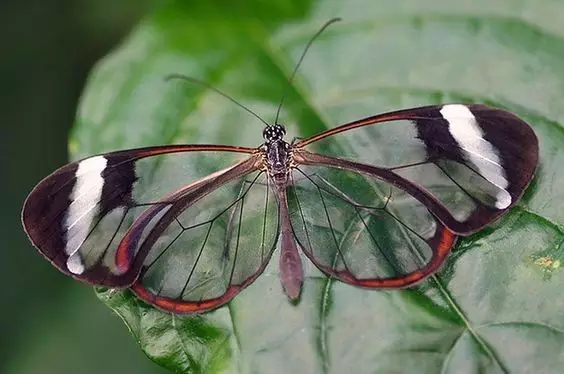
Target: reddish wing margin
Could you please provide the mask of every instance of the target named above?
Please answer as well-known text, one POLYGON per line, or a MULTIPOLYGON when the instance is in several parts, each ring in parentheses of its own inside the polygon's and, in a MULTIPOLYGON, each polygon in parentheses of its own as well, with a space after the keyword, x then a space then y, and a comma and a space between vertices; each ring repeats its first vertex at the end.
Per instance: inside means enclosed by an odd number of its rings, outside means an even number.
POLYGON ((278 206, 264 172, 258 169, 262 161, 260 156, 250 158, 215 176, 210 176, 209 180, 184 188, 163 200, 175 201, 164 208, 156 204, 145 211, 124 236, 116 253, 118 268, 138 268, 141 264, 141 271, 137 280, 130 288, 141 299, 161 309, 178 314, 199 313, 214 309, 228 302, 237 294, 256 279, 264 270, 274 249, 279 235, 278 206))
POLYGON ((421 281, 438 270, 455 244, 457 236, 432 214, 429 205, 443 215, 447 213, 432 195, 418 189, 407 181, 389 175, 383 170, 311 153, 302 150, 294 154, 297 165, 293 180, 293 186, 289 191, 291 221, 294 234, 304 253, 318 268, 327 274, 352 285, 369 288, 397 288, 410 286, 421 281))

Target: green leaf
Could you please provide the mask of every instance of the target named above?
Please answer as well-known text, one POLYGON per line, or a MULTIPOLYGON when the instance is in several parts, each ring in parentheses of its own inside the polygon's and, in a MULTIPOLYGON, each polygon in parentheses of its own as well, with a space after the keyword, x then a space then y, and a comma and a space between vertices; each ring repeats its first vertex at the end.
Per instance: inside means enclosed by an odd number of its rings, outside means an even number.
POLYGON ((527 3, 519 0, 456 2, 450 0, 352 1, 241 1, 234 3, 216 0, 193 3, 170 2, 143 21, 116 51, 99 64, 93 73, 82 101, 71 147, 75 157, 123 148, 171 143, 220 143, 250 146, 261 144, 261 123, 216 93, 195 85, 165 82, 163 78, 172 72, 197 77, 226 92, 271 122, 282 94, 288 90, 281 118, 291 136, 307 136, 327 128, 380 112, 419 105, 457 101, 482 102, 513 111, 533 125, 541 143, 540 168, 524 199, 504 219, 471 237, 461 239, 441 272, 417 287, 401 291, 366 291, 318 276, 310 263, 306 263, 307 278, 299 305, 290 304, 280 289, 276 253, 262 276, 224 308, 199 316, 175 316, 152 309, 126 291, 98 290, 99 297, 123 319, 149 358, 177 372, 196 373, 393 373, 558 373, 564 369, 564 299, 560 297, 564 276, 561 264, 564 258, 564 180, 559 174, 564 157, 564 108, 561 103, 564 92, 564 38, 564 3, 548 0, 527 3), (324 22, 337 15, 344 20, 328 29, 313 46, 290 89, 287 80, 305 44, 324 22))

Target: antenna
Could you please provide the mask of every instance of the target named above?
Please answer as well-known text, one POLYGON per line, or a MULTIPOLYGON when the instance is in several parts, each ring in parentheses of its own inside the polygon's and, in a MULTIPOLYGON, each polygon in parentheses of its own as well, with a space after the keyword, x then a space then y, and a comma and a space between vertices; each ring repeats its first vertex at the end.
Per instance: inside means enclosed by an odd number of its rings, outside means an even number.
POLYGON ((207 83, 203 81, 196 78, 179 74, 172 74, 165 77, 165 80, 168 81, 174 79, 179 79, 194 83, 204 87, 211 90, 226 98, 255 117, 268 127, 272 126, 264 120, 254 112, 247 107, 237 101, 233 98, 207 83))
POLYGON ((277 124, 278 122, 280 112, 284 102, 284 100, 300 66, 308 50, 318 36, 324 32, 330 25, 334 23, 342 20, 341 18, 337 17, 331 19, 325 23, 309 41, 303 51, 292 73, 288 82, 289 83, 284 92, 282 96, 277 110, 275 119, 274 123, 277 124))

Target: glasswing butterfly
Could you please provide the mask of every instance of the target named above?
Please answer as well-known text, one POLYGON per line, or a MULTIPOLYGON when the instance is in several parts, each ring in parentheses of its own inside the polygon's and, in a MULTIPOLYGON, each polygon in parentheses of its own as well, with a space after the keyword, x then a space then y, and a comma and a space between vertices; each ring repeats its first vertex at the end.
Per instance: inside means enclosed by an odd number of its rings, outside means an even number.
MULTIPOLYGON (((299 249, 324 273, 349 284, 369 288, 399 288, 416 284, 438 270, 460 235, 472 234, 499 218, 518 202, 533 177, 538 163, 538 140, 528 124, 509 112, 478 104, 433 105, 381 114, 348 123, 307 138, 286 142, 285 129, 278 121, 282 99, 273 125, 236 102, 264 123, 263 144, 256 148, 221 145, 169 145, 111 152, 90 157, 65 165, 37 184, 25 202, 22 214, 24 228, 34 246, 59 270, 81 281, 112 288, 130 288, 141 300, 172 313, 201 313, 226 304, 262 273, 280 242, 280 279, 286 295, 292 300, 299 299, 304 275, 299 249)), ((307 44, 292 74, 291 82, 311 43, 333 20, 327 22, 307 44)), ((193 78, 180 77, 202 84, 193 78)))

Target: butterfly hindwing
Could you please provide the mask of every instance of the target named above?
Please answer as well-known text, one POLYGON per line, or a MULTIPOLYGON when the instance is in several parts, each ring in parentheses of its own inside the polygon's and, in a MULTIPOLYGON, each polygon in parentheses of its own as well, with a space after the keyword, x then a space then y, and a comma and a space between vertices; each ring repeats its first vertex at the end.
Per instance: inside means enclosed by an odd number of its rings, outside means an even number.
POLYGON ((340 280, 357 286, 383 288, 405 287, 418 282, 438 269, 456 241, 456 236, 435 217, 424 204, 402 189, 369 175, 350 169, 316 165, 298 165, 292 177, 293 186, 289 190, 290 211, 293 230, 300 246, 308 257, 320 270, 340 280))
POLYGON ((200 193, 197 189, 188 193, 165 213, 162 219, 168 223, 167 228, 152 242, 150 255, 146 257, 140 276, 132 289, 140 298, 160 308, 177 313, 201 312, 213 309, 227 302, 260 275, 266 266, 276 245, 279 233, 279 221, 278 202, 266 175, 262 170, 234 179, 210 192, 206 196, 195 201, 195 197, 200 193))

